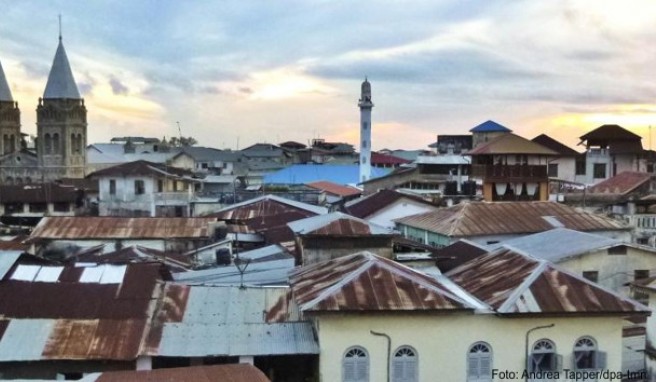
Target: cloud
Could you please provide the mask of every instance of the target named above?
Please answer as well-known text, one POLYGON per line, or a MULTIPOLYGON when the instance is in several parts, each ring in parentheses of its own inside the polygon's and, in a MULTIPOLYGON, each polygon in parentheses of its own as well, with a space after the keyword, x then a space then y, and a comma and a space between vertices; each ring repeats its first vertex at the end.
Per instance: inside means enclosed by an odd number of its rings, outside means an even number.
POLYGON ((109 84, 111 87, 112 91, 114 95, 124 95, 128 94, 129 90, 130 89, 119 80, 119 79, 112 75, 109 79, 109 84))

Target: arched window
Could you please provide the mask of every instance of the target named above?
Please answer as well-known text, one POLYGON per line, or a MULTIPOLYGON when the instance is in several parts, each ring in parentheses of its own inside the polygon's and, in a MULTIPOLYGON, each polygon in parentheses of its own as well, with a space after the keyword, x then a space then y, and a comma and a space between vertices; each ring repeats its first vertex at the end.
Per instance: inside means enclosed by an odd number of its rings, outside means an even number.
POLYGON ((5 134, 4 136, 3 134, 3 154, 11 153, 10 152, 9 136, 5 134))
POLYGON ((361 347, 352 347, 347 350, 344 356, 342 364, 342 378, 343 382, 369 382, 369 358, 365 349, 361 347))
POLYGON ((467 382, 483 382, 492 381, 492 350, 489 344, 482 342, 477 342, 470 347, 467 357, 467 382))
POLYGON ((10 138, 9 144, 10 148, 9 149, 11 153, 15 152, 16 150, 16 139, 15 135, 11 134, 9 140, 10 138))
POLYGON ((410 347, 406 346, 403 346, 396 350, 392 363, 392 382, 418 382, 418 359, 416 351, 410 347))
POLYGON ((46 133, 44 137, 44 146, 45 154, 51 154, 52 148, 52 140, 50 134, 46 133))
POLYGON ((54 154, 58 154, 60 150, 60 146, 59 135, 60 134, 56 133, 54 134, 53 135, 53 152, 54 154))
POLYGON ((534 344, 532 353, 529 362, 529 372, 548 371, 556 371, 560 369, 560 361, 559 357, 556 353, 556 349, 555 345, 551 340, 545 339, 541 339, 534 344))
POLYGON ((601 369, 605 368, 606 354, 598 351, 596 341, 591 337, 586 336, 579 339, 575 342, 574 348, 572 364, 574 368, 578 370, 585 369, 601 369))
POLYGON ((14 182, 13 178, 9 176, 9 177, 6 178, 5 182, 10 185, 14 183, 14 182))
POLYGON ((17 177, 15 181, 16 184, 23 184, 23 179, 21 177, 17 177))

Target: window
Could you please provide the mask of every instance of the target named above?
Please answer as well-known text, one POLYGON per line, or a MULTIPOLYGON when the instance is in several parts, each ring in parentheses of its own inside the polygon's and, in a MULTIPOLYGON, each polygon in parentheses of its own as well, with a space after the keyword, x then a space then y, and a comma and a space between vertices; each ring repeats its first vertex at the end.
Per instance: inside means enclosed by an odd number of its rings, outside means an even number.
POLYGON ((70 212, 70 204, 66 202, 57 202, 55 203, 54 204, 54 211, 57 212, 70 212))
POLYGON ((586 163, 585 161, 577 160, 575 163, 575 175, 586 175, 586 163))
POLYGON ((353 347, 348 349, 343 358, 342 371, 342 378, 343 382, 369 382, 369 360, 368 355, 365 349, 360 347, 353 347))
POLYGON ((541 339, 536 342, 533 347, 533 351, 530 356, 529 361, 529 372, 548 371, 557 371, 561 369, 561 363, 560 356, 556 354, 556 348, 554 343, 547 339, 541 339))
POLYGON ((558 164, 554 163, 550 163, 552 164, 548 164, 548 176, 551 177, 558 177, 558 164))
POLYGON ((367 148, 367 142, 368 141, 364 140, 362 142, 362 148, 367 148))
POLYGON ((468 353, 467 360, 467 382, 483 382, 492 381, 492 353, 491 348, 487 343, 479 342, 471 346, 468 353))
POLYGON ((164 183, 161 179, 157 181, 157 187, 159 193, 164 192, 164 183))
POLYGON ((109 194, 112 195, 116 195, 116 180, 113 179, 109 181, 109 194))
POLYGON ((143 180, 135 180, 134 185, 134 189, 135 195, 141 195, 145 194, 145 185, 143 180))
MULTIPOLYGON (((649 304, 649 294, 635 289, 633 291, 633 299, 645 305, 649 304)), ((639 280, 649 278, 650 274, 649 270, 634 270, 634 280, 639 280)))
POLYGON ((59 135, 58 133, 54 133, 53 136, 52 141, 53 139, 53 153, 58 154, 60 151, 60 146, 59 135))
POLYGON ((618 245, 608 249, 608 254, 611 255, 626 255, 627 253, 627 247, 624 245, 618 245))
POLYGON ((418 381, 418 370, 417 355, 414 349, 407 346, 400 347, 394 354, 394 357, 392 363, 392 382, 414 382, 418 381))
POLYGON ((590 337, 581 337, 575 344, 574 348, 572 364, 576 370, 589 369, 601 369, 606 367, 606 353, 597 351, 597 346, 595 340, 590 337))
POLYGON ((45 154, 50 154, 52 150, 52 140, 50 134, 45 134, 44 140, 45 150, 45 154))
POLYGON ((362 128, 363 130, 367 130, 368 128, 368 124, 367 122, 363 122, 362 124, 362 128))
POLYGON ((596 179, 601 179, 606 178, 606 164, 602 163, 595 163, 593 167, 593 178, 596 179))
POLYGON ((29 206, 29 212, 34 213, 45 213, 47 210, 47 203, 30 203, 29 206))
POLYGON ((598 271, 583 271, 582 274, 583 278, 596 283, 598 282, 598 271))

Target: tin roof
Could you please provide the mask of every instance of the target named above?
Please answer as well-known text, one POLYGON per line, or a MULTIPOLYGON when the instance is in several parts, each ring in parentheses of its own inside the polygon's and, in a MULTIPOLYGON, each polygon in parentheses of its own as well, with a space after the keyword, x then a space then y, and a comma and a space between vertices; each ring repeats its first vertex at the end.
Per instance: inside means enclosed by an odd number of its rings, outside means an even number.
POLYGON ((629 230, 630 228, 623 223, 605 216, 577 210, 573 207, 553 202, 469 202, 431 212, 411 216, 395 220, 397 223, 426 230, 451 237, 465 237, 502 234, 522 234, 540 232, 559 227, 582 231, 629 230))
POLYGON ((581 255, 594 250, 619 245, 623 243, 621 241, 603 236, 562 228, 557 228, 551 230, 520 237, 495 244, 487 246, 490 251, 503 246, 519 250, 534 257, 550 261, 556 263, 573 256, 581 255))
POLYGON ((362 190, 353 187, 340 185, 332 182, 324 181, 317 181, 306 184, 309 187, 323 191, 330 194, 342 197, 357 195, 361 194, 362 190))
POLYGON ((219 381, 228 382, 270 382, 266 375, 255 366, 248 364, 226 364, 222 365, 196 366, 176 368, 168 368, 152 370, 107 372, 101 373, 96 377, 92 379, 83 379, 84 382, 160 382, 165 381, 188 382, 215 382, 219 381))
POLYGON ((26 265, 18 264, 0 283, 0 361, 74 360, 79 359, 132 360, 137 358, 145 328, 150 317, 149 309, 153 292, 160 276, 160 266, 156 264, 135 264, 120 266, 101 265, 88 267, 26 265))
POLYGON ((465 153, 467 155, 482 155, 505 154, 517 154, 540 155, 553 156, 559 153, 525 138, 511 133, 508 133, 481 144, 465 153))
MULTIPOLYGON (((263 182, 267 184, 305 184, 317 181, 328 181, 342 185, 355 184, 359 183, 359 164, 330 165, 310 164, 297 164, 285 168, 265 176, 263 182)), ((391 169, 385 169, 373 167, 371 170, 371 178, 377 178, 383 176, 389 173, 391 169)))
POLYGON ((184 238, 193 239, 209 237, 210 233, 209 225, 217 218, 206 217, 184 218, 136 218, 114 217, 44 217, 35 228, 30 237, 29 241, 42 239, 61 240, 116 239, 156 239, 163 240, 167 238, 184 238))
POLYGON ((532 141, 552 150, 560 154, 560 156, 575 157, 581 154, 574 150, 569 147, 545 134, 542 134, 532 139, 532 141))
POLYGON ((329 214, 320 215, 288 223, 288 225, 295 234, 302 235, 351 236, 374 235, 393 235, 392 231, 386 228, 359 218, 339 212, 334 212, 329 214))
POLYGON ((458 296, 459 292, 432 277, 390 260, 380 257, 368 252, 362 252, 319 263, 298 269, 290 278, 293 298, 303 312, 313 311, 317 312, 336 311, 451 311, 472 310, 478 307, 467 302, 465 298, 458 296))
POLYGON ((371 152, 371 159, 370 161, 373 166, 380 165, 398 165, 410 163, 411 161, 407 159, 394 156, 395 155, 390 155, 377 152, 373 151, 375 152, 371 152))
POLYGON ((164 176, 180 178, 186 177, 190 178, 194 176, 193 172, 188 170, 165 165, 162 163, 156 163, 143 160, 138 160, 130 162, 124 163, 96 171, 88 175, 87 177, 97 178, 100 177, 122 177, 138 175, 143 176, 166 177, 164 176))
POLYGON ((607 193, 624 195, 634 190, 649 181, 653 178, 653 174, 641 172, 628 171, 624 171, 595 185, 589 189, 589 193, 607 193))
POLYGON ((638 135, 618 125, 614 124, 605 124, 587 133, 580 137, 580 141, 593 140, 632 140, 641 141, 642 138, 638 135))
POLYGON ((60 185, 55 183, 47 183, 45 184, 15 185, 0 185, 0 203, 60 203, 58 202, 70 203, 74 202, 79 198, 76 187, 60 185))
POLYGON ((266 322, 267 312, 282 298, 286 296, 289 288, 251 288, 194 286, 167 284, 155 313, 155 318, 143 355, 192 357, 209 356, 251 356, 297 354, 319 354, 319 348, 310 322, 298 321, 298 312, 288 311, 289 322, 266 322))
POLYGON ((120 264, 152 262, 158 262, 166 266, 169 270, 177 272, 185 271, 191 268, 190 258, 186 256, 175 253, 171 253, 150 248, 138 245, 129 246, 113 252, 103 253, 103 249, 104 245, 77 252, 73 257, 76 263, 120 264))
POLYGON ((476 133, 483 132, 511 132, 512 130, 491 120, 481 123, 468 131, 476 133))
POLYGON ((437 206, 417 196, 405 194, 392 190, 383 189, 375 193, 350 201, 345 204, 344 211, 356 217, 364 219, 375 213, 388 207, 399 200, 403 199, 431 206, 437 209, 437 206))
POLYGON ((449 272, 447 276, 465 290, 492 307, 499 314, 518 314, 522 313, 543 314, 648 314, 649 308, 578 276, 562 270, 547 261, 536 259, 509 248, 503 247, 489 254, 477 258, 449 272))
POLYGON ((299 210, 315 214, 324 214, 328 211, 325 207, 321 207, 284 198, 274 195, 264 195, 259 197, 231 205, 222 209, 211 215, 221 220, 244 220, 264 215, 273 215, 293 210, 299 210))
POLYGON ((435 252, 434 256, 438 268, 443 272, 447 272, 463 264, 487 253, 489 251, 483 246, 465 239, 461 239, 450 245, 439 249, 435 252))

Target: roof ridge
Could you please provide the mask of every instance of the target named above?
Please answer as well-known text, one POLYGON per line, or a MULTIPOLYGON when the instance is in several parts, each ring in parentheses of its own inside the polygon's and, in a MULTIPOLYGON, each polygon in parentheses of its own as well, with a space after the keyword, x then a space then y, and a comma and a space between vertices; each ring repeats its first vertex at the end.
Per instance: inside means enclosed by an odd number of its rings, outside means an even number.
POLYGON ((456 214, 456 216, 454 220, 454 222, 450 227, 448 232, 451 236, 455 235, 457 226, 458 226, 460 222, 464 219, 465 211, 471 203, 464 203, 459 209, 456 214))
POLYGON ((367 252, 362 252, 353 256, 364 256, 368 260, 357 269, 353 271, 348 275, 336 283, 327 288, 320 293, 313 299, 303 304, 299 307, 301 311, 309 309, 313 307, 321 301, 327 297, 338 291, 342 287, 347 284, 370 268, 374 263, 374 259, 371 253, 367 252))
MULTIPOLYGON (((545 260, 530 258, 534 261, 538 263, 538 266, 534 268, 530 275, 517 287, 497 310, 497 312, 502 313, 508 313, 509 308, 514 305, 517 300, 535 281, 544 271, 549 263, 545 260)), ((521 256, 525 256, 521 253, 517 253, 521 256)), ((514 247, 511 251, 515 251, 514 247)))

